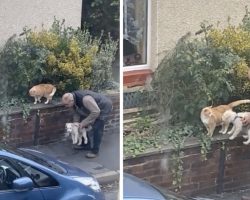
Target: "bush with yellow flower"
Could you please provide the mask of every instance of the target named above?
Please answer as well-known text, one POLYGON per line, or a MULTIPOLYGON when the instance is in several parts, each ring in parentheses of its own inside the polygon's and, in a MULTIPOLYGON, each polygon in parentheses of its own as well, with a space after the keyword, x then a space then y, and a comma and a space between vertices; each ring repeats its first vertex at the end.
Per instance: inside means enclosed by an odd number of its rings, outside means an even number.
POLYGON ((117 49, 117 42, 109 38, 103 43, 100 38, 93 38, 87 30, 75 29, 65 26, 64 21, 59 21, 55 19, 51 27, 47 29, 43 27, 38 30, 25 28, 21 36, 17 37, 11 37, 6 43, 1 51, 0 62, 2 68, 5 72, 5 78, 8 83, 7 95, 11 97, 15 97, 27 95, 28 89, 35 84, 44 83, 53 83, 57 88, 57 95, 60 95, 66 91, 70 91, 80 89, 89 89, 98 90, 105 89, 107 82, 112 81, 112 64, 114 60, 117 49), (100 71, 105 76, 99 76, 100 71))
MULTIPOLYGON (((196 34, 201 34, 198 36, 193 36, 189 33, 182 37, 178 42, 175 48, 167 54, 159 65, 154 75, 152 83, 153 89, 153 94, 151 100, 159 106, 159 111, 168 116, 170 111, 171 118, 170 123, 174 124, 179 123, 185 123, 200 124, 200 112, 202 108, 210 105, 214 106, 228 103, 235 100, 242 99, 248 99, 250 92, 250 81, 248 77, 250 64, 250 13, 247 11, 242 23, 236 26, 229 23, 226 27, 222 28, 202 23, 201 28, 196 34)), ((240 107, 243 110, 249 110, 248 104, 240 107)))

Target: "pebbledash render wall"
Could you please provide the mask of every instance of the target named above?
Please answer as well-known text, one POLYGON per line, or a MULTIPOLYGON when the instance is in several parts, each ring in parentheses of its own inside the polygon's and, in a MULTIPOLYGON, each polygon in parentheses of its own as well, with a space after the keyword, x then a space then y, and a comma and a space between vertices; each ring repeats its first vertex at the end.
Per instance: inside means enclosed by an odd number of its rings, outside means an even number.
POLYGON ((41 26, 47 27, 51 25, 55 17, 59 20, 66 19, 66 24, 75 27, 79 27, 81 23, 81 18, 82 0, 76 0, 72 1, 64 0, 21 0, 1 0, 0 3, 0 46, 2 46, 8 38, 14 34, 18 35, 22 32, 24 27, 35 28, 33 27, 41 28, 41 26))
POLYGON ((173 48, 178 40, 179 39, 188 32, 191 32, 193 36, 200 28, 200 23, 206 20, 216 26, 219 20, 219 26, 224 27, 228 22, 228 17, 231 17, 230 24, 236 24, 240 23, 245 13, 245 6, 248 6, 250 9, 250 0, 208 0, 210 1, 204 0, 151 0, 151 20, 149 21, 151 28, 150 32, 151 38, 150 42, 151 44, 150 57, 150 61, 149 66, 153 71, 157 68, 158 64, 162 59, 165 52, 173 48))
MULTIPOLYGON (((250 145, 242 145, 243 140, 242 137, 237 137, 235 140, 231 141, 227 139, 214 139, 211 149, 207 155, 207 160, 202 160, 200 152, 201 151, 199 143, 194 140, 185 145, 181 159, 183 162, 183 173, 180 193, 189 196, 194 196, 200 194, 206 194, 227 192, 234 191, 241 189, 249 189, 250 185, 250 172, 249 168, 250 164, 250 145)), ((129 157, 124 159, 124 171, 146 180, 161 187, 175 191, 176 188, 172 185, 173 180, 172 175, 172 167, 171 169, 172 162, 171 157, 173 154, 173 149, 169 148, 166 148, 161 150, 153 150, 136 157, 137 158, 129 157)))
MULTIPOLYGON (((65 122, 72 122, 73 110, 65 107, 59 103, 54 103, 46 105, 42 104, 32 105, 32 108, 30 114, 27 119, 27 123, 23 118, 22 111, 20 110, 15 111, 11 111, 6 124, 10 126, 10 132, 6 138, 7 134, 0 133, 0 140, 9 144, 13 146, 26 146, 44 144, 59 141, 64 138, 65 128, 65 122)), ((113 92, 106 95, 113 101, 113 109, 108 121, 105 126, 105 130, 104 134, 119 134, 120 127, 120 123, 119 94, 118 92, 113 92)), ((0 118, 3 120, 1 112, 0 114, 0 118)))

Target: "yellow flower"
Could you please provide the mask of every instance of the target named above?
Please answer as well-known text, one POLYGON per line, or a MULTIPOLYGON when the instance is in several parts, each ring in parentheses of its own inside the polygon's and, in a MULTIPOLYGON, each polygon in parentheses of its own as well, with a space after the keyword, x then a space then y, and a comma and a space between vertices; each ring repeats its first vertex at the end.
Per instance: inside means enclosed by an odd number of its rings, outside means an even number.
POLYGON ((49 66, 53 66, 57 64, 57 59, 54 54, 50 53, 52 54, 49 54, 47 58, 47 62, 49 66))
POLYGON ((72 38, 69 43, 69 46, 70 54, 75 57, 78 57, 80 52, 80 48, 78 42, 75 38, 72 38))
POLYGON ((241 61, 237 63, 234 67, 234 69, 236 77, 238 77, 240 79, 246 79, 248 75, 248 68, 249 70, 247 63, 246 64, 245 60, 241 60, 241 61))
POLYGON ((241 54, 245 53, 247 51, 246 50, 250 49, 250 33, 247 31, 246 31, 239 27, 229 26, 227 28, 220 30, 222 29, 214 29, 209 32, 209 38, 211 39, 212 45, 214 45, 216 47, 224 47, 229 48, 235 51, 236 53, 241 54))
POLYGON ((59 42, 59 36, 54 33, 50 32, 46 30, 43 30, 39 32, 32 32, 28 35, 28 39, 35 45, 41 47, 50 49, 54 49, 58 46, 59 42))

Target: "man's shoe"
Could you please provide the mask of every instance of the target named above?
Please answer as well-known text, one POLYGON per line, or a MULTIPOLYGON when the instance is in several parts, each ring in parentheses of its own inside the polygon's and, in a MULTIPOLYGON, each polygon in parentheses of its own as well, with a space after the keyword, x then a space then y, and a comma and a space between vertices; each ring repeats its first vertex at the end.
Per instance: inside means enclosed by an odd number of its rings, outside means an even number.
POLYGON ((75 145, 72 147, 76 150, 89 150, 87 151, 91 150, 91 147, 87 146, 79 145, 75 145))
POLYGON ((86 158, 95 158, 99 155, 98 154, 90 152, 86 154, 86 158))

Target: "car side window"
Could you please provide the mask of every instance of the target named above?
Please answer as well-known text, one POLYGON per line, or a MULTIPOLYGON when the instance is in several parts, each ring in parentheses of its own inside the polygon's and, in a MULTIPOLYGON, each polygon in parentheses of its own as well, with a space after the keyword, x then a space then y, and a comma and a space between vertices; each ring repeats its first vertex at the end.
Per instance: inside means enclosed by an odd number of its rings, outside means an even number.
POLYGON ((8 190, 12 189, 12 184, 14 180, 21 177, 21 175, 15 168, 8 160, 0 158, 0 190, 8 190))
POLYGON ((58 182, 52 177, 41 171, 29 165, 25 164, 21 162, 18 162, 18 163, 22 168, 30 177, 33 181, 37 187, 47 187, 58 186, 58 182))

